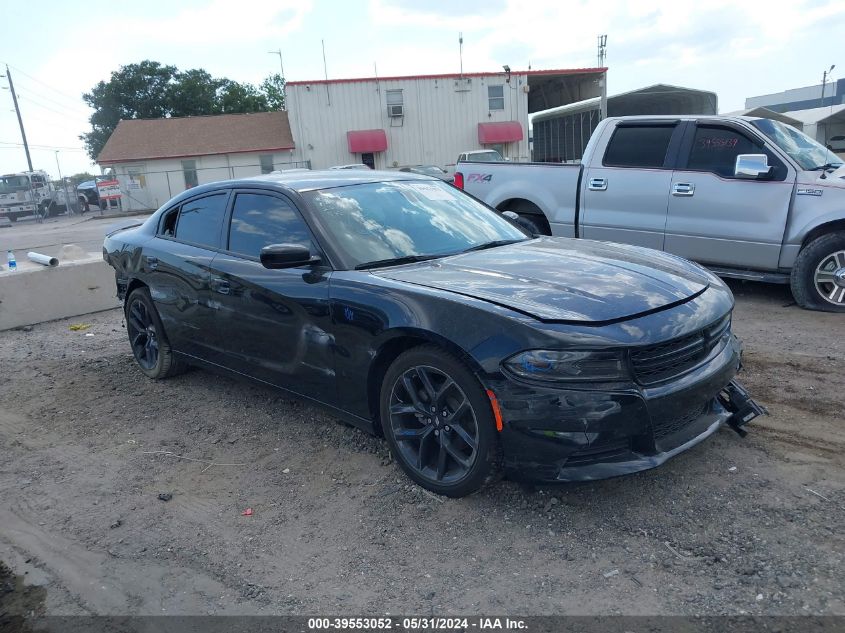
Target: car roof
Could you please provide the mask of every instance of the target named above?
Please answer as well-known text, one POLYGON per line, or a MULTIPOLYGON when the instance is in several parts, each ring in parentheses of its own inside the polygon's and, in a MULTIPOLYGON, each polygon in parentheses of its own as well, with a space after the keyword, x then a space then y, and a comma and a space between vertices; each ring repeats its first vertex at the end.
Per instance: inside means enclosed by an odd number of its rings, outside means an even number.
POLYGON ((260 186, 274 189, 302 192, 361 184, 398 181, 426 181, 441 182, 437 178, 411 172, 367 170, 296 170, 277 172, 264 175, 232 180, 219 181, 194 187, 180 194, 179 199, 222 188, 260 186))

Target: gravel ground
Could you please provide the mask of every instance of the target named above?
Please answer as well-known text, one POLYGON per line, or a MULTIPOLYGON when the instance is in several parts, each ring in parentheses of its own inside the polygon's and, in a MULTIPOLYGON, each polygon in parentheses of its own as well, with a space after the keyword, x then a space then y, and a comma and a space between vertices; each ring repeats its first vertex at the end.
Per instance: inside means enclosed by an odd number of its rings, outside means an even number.
POLYGON ((755 422, 746 440, 727 429, 656 470, 610 481, 530 489, 504 480, 465 500, 442 499, 409 484, 389 456, 386 444, 278 392, 197 370, 166 382, 150 382, 135 369, 118 310, 0 334, 0 556, 20 578, 4 586, 29 586, 37 614, 241 614, 381 613, 448 614, 844 614, 845 434, 840 413, 845 405, 845 317, 803 311, 792 305, 785 287, 733 283, 738 303, 734 329, 746 342, 745 384, 772 415, 755 422), (88 330, 70 331, 72 323, 92 324, 88 330))

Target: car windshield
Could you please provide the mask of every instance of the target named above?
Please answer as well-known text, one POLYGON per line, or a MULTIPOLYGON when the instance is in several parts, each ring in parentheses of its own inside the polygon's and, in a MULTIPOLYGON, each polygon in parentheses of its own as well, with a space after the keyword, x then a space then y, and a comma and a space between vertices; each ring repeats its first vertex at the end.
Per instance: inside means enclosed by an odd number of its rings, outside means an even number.
POLYGON ((769 119, 757 119, 752 122, 754 126, 764 134, 776 145, 787 154, 804 170, 818 169, 827 165, 839 165, 843 162, 832 152, 810 137, 791 126, 769 119))
POLYGON ((501 216, 466 194, 441 181, 427 181, 398 181, 370 183, 314 191, 304 194, 331 239, 353 267, 400 258, 433 258, 457 253, 489 244, 529 240, 526 234, 501 216))
POLYGON ((468 154, 466 160, 468 162, 504 162, 503 157, 496 151, 492 150, 490 151, 480 152, 468 154))
POLYGON ((26 176, 18 175, 11 175, 0 177, 0 191, 5 193, 26 190, 30 189, 30 184, 29 180, 26 176))

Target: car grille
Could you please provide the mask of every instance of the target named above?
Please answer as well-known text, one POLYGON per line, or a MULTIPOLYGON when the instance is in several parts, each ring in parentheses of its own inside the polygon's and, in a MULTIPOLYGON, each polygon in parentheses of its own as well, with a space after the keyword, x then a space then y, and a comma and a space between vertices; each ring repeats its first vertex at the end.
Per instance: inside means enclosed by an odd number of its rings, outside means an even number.
POLYGON ((621 458, 630 454, 631 444, 629 437, 611 442, 598 445, 594 445, 571 454, 567 459, 565 465, 566 467, 575 466, 580 466, 613 461, 617 461, 621 458))
POLYGON ((653 384, 681 374, 694 367, 711 353, 725 335, 730 332, 730 315, 716 323, 693 334, 667 342, 631 350, 630 356, 636 379, 642 384, 653 384))
POLYGON ((662 418, 654 419, 652 423, 653 431, 655 440, 659 440, 682 430, 692 423, 706 412, 708 405, 706 404, 691 409, 679 416, 671 418, 662 418))

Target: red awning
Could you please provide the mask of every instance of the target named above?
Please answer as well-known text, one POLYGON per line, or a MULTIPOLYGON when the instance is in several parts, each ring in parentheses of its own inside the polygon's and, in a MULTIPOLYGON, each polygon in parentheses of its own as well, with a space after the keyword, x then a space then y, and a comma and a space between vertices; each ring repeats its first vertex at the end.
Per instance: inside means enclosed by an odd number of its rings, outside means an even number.
POLYGON ((483 145, 514 142, 523 140, 523 129, 521 124, 517 121, 508 121, 504 122, 500 122, 478 123, 478 135, 479 143, 483 145))
POLYGON ((384 129, 372 129, 370 130, 362 130, 348 131, 347 136, 349 152, 354 154, 359 153, 381 152, 387 150, 387 139, 384 129))

